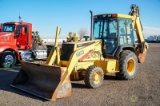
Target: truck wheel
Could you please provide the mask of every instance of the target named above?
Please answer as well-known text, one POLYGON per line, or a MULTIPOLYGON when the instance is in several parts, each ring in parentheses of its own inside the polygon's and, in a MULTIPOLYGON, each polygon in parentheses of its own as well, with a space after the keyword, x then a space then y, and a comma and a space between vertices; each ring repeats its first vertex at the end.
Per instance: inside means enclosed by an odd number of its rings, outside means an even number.
POLYGON ((16 61, 16 57, 14 53, 9 51, 4 52, 1 56, 0 61, 0 65, 4 68, 10 68, 15 65, 16 61))
POLYGON ((86 70, 85 75, 84 81, 87 86, 91 88, 97 88, 101 86, 104 78, 104 74, 102 69, 100 67, 96 66, 91 66, 86 70))
POLYGON ((119 79, 123 79, 128 80, 133 79, 137 72, 137 66, 138 66, 137 62, 137 58, 135 54, 136 53, 131 52, 133 51, 125 50, 127 51, 123 51, 121 54, 119 62, 119 71, 121 72, 116 73, 116 77, 119 79))

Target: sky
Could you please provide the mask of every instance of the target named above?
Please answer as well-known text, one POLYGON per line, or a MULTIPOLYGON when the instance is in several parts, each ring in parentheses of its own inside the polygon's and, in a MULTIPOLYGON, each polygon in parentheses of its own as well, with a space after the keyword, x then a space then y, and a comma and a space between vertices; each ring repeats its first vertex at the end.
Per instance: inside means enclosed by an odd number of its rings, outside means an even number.
POLYGON ((61 33, 59 38, 65 38, 67 37, 69 32, 76 32, 78 33, 81 28, 87 28, 89 33, 90 31, 90 15, 89 11, 92 10, 94 14, 111 13, 116 13, 127 14, 129 13, 131 4, 135 4, 139 6, 140 12, 140 16, 143 27, 143 31, 145 38, 151 35, 160 35, 160 0, 0 0, 0 23, 8 22, 13 21, 19 21, 18 17, 21 16, 23 21, 32 23, 34 32, 35 31, 39 31, 40 36, 43 38, 54 38, 55 36, 56 28, 57 26, 61 27, 61 33))

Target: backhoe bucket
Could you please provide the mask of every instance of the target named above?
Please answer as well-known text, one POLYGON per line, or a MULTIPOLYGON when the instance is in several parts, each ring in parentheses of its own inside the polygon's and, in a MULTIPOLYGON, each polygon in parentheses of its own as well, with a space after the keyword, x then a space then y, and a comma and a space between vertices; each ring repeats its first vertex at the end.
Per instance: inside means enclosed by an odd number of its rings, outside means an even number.
POLYGON ((58 98, 69 97, 71 94, 71 85, 70 78, 67 74, 66 68, 57 66, 50 66, 45 64, 35 63, 23 61, 21 63, 21 69, 20 71, 14 80, 11 86, 15 88, 19 89, 37 96, 48 100, 56 100, 56 98, 58 98))

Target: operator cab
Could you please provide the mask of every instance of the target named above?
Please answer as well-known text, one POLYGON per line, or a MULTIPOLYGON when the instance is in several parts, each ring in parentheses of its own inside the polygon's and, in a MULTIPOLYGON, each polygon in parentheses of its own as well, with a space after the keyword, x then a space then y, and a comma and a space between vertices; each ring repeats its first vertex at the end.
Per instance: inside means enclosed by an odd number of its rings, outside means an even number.
POLYGON ((115 14, 103 14, 101 15, 95 15, 93 18, 93 39, 101 39, 102 43, 102 49, 103 55, 104 57, 109 56, 114 56, 117 50, 120 46, 131 45, 133 46, 134 42, 134 32, 132 24, 132 19, 122 18, 116 17, 119 15, 115 14))

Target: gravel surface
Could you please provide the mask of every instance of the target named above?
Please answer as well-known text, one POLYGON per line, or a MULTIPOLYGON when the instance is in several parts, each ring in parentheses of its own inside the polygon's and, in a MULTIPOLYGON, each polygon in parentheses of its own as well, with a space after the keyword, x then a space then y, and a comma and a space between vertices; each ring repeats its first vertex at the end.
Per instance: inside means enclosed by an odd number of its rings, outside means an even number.
POLYGON ((13 88, 10 85, 17 74, 20 68, 20 66, 15 66, 14 68, 10 69, 4 69, 0 68, 0 106, 47 106, 45 105, 52 106, 105 106, 111 105, 116 106, 160 106, 160 88, 159 90, 160 84, 160 44, 149 44, 149 49, 145 63, 141 64, 137 64, 139 65, 138 72, 135 78, 135 79, 128 81, 117 80, 114 75, 112 76, 105 75, 105 78, 103 84, 100 88, 96 89, 91 89, 87 88, 84 84, 84 81, 73 81, 72 84, 72 96, 68 98, 58 99, 55 101, 47 101, 29 94, 13 88))

